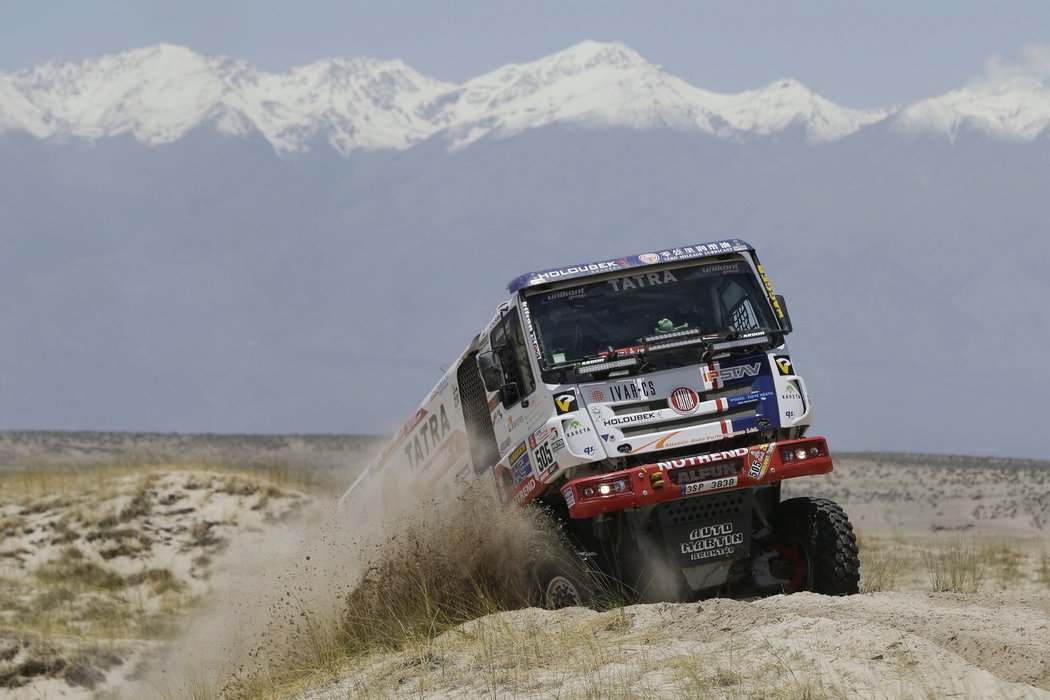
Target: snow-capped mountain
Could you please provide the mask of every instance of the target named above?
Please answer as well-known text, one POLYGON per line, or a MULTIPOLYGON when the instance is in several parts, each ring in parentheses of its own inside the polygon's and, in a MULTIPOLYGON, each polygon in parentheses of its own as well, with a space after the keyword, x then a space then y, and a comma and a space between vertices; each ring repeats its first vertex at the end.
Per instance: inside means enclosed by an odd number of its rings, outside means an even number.
POLYGON ((1034 78, 1016 77, 1002 82, 979 82, 940 96, 920 101, 900 111, 894 118, 894 128, 906 131, 928 131, 947 134, 953 139, 959 131, 969 129, 981 131, 998 137, 1021 141, 1029 141, 1040 135, 1050 123, 1050 89, 1034 78))
POLYGON ((406 148, 433 133, 434 128, 417 114, 419 104, 453 87, 424 77, 401 62, 366 59, 327 59, 280 74, 268 74, 242 61, 223 57, 204 57, 180 46, 162 45, 91 59, 79 64, 51 62, 18 74, 0 75, 0 130, 21 129, 39 138, 81 137, 90 139, 129 133, 142 142, 153 144, 172 142, 198 126, 211 123, 223 133, 241 135, 253 129, 261 133, 278 151, 291 153, 321 135, 343 154, 357 148, 406 148))
POLYGON ((438 133, 446 135, 452 147, 462 147, 488 135, 504 136, 552 124, 575 125, 585 128, 624 127, 634 129, 667 128, 684 131, 699 131, 730 139, 769 135, 799 125, 813 142, 835 140, 888 117, 890 110, 855 110, 837 106, 793 80, 780 81, 760 89, 736 94, 718 94, 691 85, 647 61, 624 44, 587 41, 531 63, 507 65, 457 86, 427 78, 401 62, 366 59, 328 59, 273 75, 230 57, 204 57, 185 48, 167 44, 89 59, 81 63, 50 62, 23 72, 0 75, 0 131, 22 130, 42 139, 74 137, 92 139, 129 133, 148 145, 170 142, 205 124, 230 135, 260 132, 280 153, 296 152, 321 139, 344 155, 356 149, 405 149, 438 133))

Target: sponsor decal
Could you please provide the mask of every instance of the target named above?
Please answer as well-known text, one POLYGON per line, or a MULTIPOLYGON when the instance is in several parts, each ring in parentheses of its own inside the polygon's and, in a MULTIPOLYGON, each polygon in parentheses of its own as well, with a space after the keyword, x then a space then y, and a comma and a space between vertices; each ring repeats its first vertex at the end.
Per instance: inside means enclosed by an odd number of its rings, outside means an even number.
POLYGON ((670 406, 677 412, 684 415, 689 414, 695 411, 699 404, 699 398, 696 392, 687 387, 679 387, 672 391, 669 401, 670 406))
POLYGON ((526 453, 520 456, 512 465, 512 471, 515 485, 519 485, 526 478, 532 474, 532 467, 529 455, 526 453))
MULTIPOLYGON (((439 382, 427 397, 426 402, 427 404, 446 389, 449 381, 446 374, 439 382)), ((447 368, 443 366, 443 370, 447 370, 447 368)))
POLYGON ((702 370, 702 376, 705 383, 712 383, 716 381, 724 381, 749 377, 755 377, 759 375, 761 366, 758 362, 754 364, 744 365, 734 367, 720 368, 704 367, 702 370))
POLYGON ((720 432, 713 432, 692 437, 673 439, 683 431, 675 431, 641 446, 630 451, 631 454, 640 452, 650 447, 655 450, 669 449, 696 445, 722 439, 734 433, 731 429, 731 421, 721 420, 716 424, 712 423, 711 427, 718 427, 720 432))
POLYGON ((738 262, 730 262, 730 263, 707 265, 697 269, 697 274, 708 275, 723 275, 732 272, 739 272, 742 268, 742 263, 738 262))
POLYGON ((613 426, 651 420, 657 416, 657 412, 648 412, 646 413, 633 414, 609 419, 604 421, 606 425, 613 426))
POLYGON ((567 507, 572 508, 575 504, 575 500, 573 492, 571 487, 567 487, 562 491, 567 507))
POLYGON ((580 422, 579 420, 574 419, 569 422, 567 431, 566 432, 566 437, 572 437, 592 432, 592 428, 591 427, 580 422))
POLYGON ((746 447, 731 450, 712 453, 667 461, 657 463, 659 470, 678 469, 700 465, 711 464, 717 462, 727 461, 747 456, 749 451, 746 447))
POLYGON ((541 359, 541 352, 536 334, 535 333, 529 307, 525 300, 521 301, 520 308, 527 333, 528 338, 533 350, 534 355, 538 360, 541 359))
POLYGON ((631 400, 639 400, 643 398, 654 397, 657 395, 653 380, 639 380, 636 382, 628 382, 609 386, 608 388, 613 400, 617 402, 631 400))
POLYGON ((568 300, 585 295, 585 287, 574 288, 552 291, 541 296, 541 303, 544 304, 563 299, 568 300))
POLYGON ((775 443, 767 443, 758 445, 749 449, 750 459, 750 464, 747 475, 750 479, 757 480, 761 480, 766 475, 775 447, 775 443))
POLYGON ((653 253, 643 253, 638 256, 639 260, 643 263, 650 264, 658 263, 661 259, 659 254, 653 253))
POLYGON ((556 451, 560 450, 564 448, 564 439, 555 439, 550 444, 550 448, 552 451, 556 451))
POLYGON ((709 480, 732 475, 736 473, 736 465, 732 462, 722 462, 716 464, 689 469, 678 472, 677 477, 678 484, 709 480))
POLYGON ((558 470, 559 466, 557 462, 553 462, 552 464, 539 475, 539 477, 542 481, 546 481, 550 479, 554 474, 558 470))
POLYGON ((620 266, 618 261, 609 261, 575 266, 542 272, 535 274, 529 284, 538 284, 546 280, 558 278, 564 276, 582 273, 595 273, 610 270, 619 269, 620 266))
POLYGON ((682 495, 688 495, 728 488, 736 486, 738 481, 738 476, 730 476, 699 482, 689 483, 682 485, 681 490, 682 495))
POLYGON ((503 440, 500 444, 498 449, 500 454, 505 454, 508 449, 509 449, 513 439, 509 436, 503 440))
POLYGON ((605 399, 605 394, 600 388, 596 388, 591 391, 590 396, 593 402, 603 402, 605 399))
POLYGON ((785 416, 788 418, 794 418, 795 414, 796 413, 792 410, 787 410, 789 411, 785 411, 785 416))
POLYGON ((669 270, 661 272, 653 272, 627 276, 617 279, 608 280, 608 284, 612 287, 613 291, 617 292, 655 286, 678 281, 674 274, 669 270))
POLYGON ((529 477, 527 481, 521 486, 519 491, 514 496, 515 504, 519 506, 523 505, 531 494, 536 490, 538 483, 535 478, 529 477))
POLYGON ((614 442, 617 440, 616 439, 615 435, 609 434, 602 434, 601 437, 603 441, 610 442, 614 442))
POLYGON ((548 444, 544 443, 534 449, 533 453, 536 459, 538 467, 541 472, 546 472, 554 463, 554 459, 552 449, 548 444))
POLYGON ((663 259, 676 259, 686 257, 691 257, 697 255, 711 255, 739 249, 746 249, 742 246, 738 245, 739 241, 735 239, 714 242, 674 249, 669 251, 660 251, 660 254, 663 259))
POLYGON ((521 415, 516 418, 508 414, 507 419, 507 431, 510 432, 512 431, 522 424, 525 420, 525 416, 521 415))
POLYGON ((425 478, 421 482, 424 491, 434 488, 439 481, 444 477, 448 470, 465 458, 469 449, 466 434, 461 430, 457 429, 441 444, 437 448, 427 460, 423 474, 425 478))
POLYGON ((451 427, 444 404, 439 405, 438 413, 425 416, 425 420, 421 420, 411 438, 404 448, 404 455, 413 469, 419 468, 429 457, 434 448, 442 442, 451 431, 451 427))
POLYGON ((744 533, 734 531, 733 523, 727 522, 719 524, 703 526, 692 530, 689 535, 689 541, 680 544, 681 554, 690 555, 691 560, 701 560, 732 553, 736 547, 744 543, 744 533))
POLYGON ((515 462, 524 454, 526 449, 524 441, 515 448, 513 452, 509 455, 508 460, 511 464, 515 462))
POLYGON ((766 289, 772 306, 778 318, 782 320, 785 316, 783 311, 777 299, 771 284, 768 279, 761 264, 757 266, 757 270, 766 289))
POLYGON ((592 446, 588 446, 584 448, 584 452, 589 456, 593 455, 595 448, 592 446))
POLYGON ((453 384, 453 388, 452 392, 453 396, 453 401, 456 408, 460 408, 460 392, 458 382, 453 384))
POLYGON ((786 376, 795 374, 794 373, 793 365, 789 357, 783 356, 775 356, 774 361, 781 375, 786 376))
POLYGON ((550 434, 550 430, 545 427, 539 430, 538 430, 529 436, 529 444, 531 449, 535 450, 538 444, 545 442, 550 434))
POLYGON ((561 415, 578 410, 578 400, 575 390, 569 390, 554 397, 554 401, 557 415, 561 415))

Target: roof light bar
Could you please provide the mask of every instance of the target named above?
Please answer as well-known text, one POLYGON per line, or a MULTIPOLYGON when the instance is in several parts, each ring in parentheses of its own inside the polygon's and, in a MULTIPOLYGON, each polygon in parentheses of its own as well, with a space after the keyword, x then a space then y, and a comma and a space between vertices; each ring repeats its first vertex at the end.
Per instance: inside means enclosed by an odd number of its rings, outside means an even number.
POLYGON ((589 371, 597 370, 602 371, 611 370, 636 366, 640 363, 640 359, 636 356, 631 356, 623 359, 606 361, 605 359, 596 359, 583 362, 579 365, 579 369, 589 371))
POLYGON ((734 348, 754 345, 761 342, 768 341, 768 336, 764 333, 753 336, 736 340, 719 342, 711 344, 711 351, 717 352, 734 348))
POLYGON ((702 345, 707 342, 702 338, 694 338, 690 339, 669 342, 665 342, 651 345, 646 349, 649 351, 654 351, 677 347, 682 347, 696 345, 702 345))
POLYGON ((687 329, 643 337, 640 341, 647 346, 651 343, 657 343, 668 340, 673 338, 677 338, 695 336, 699 334, 700 329, 687 329))

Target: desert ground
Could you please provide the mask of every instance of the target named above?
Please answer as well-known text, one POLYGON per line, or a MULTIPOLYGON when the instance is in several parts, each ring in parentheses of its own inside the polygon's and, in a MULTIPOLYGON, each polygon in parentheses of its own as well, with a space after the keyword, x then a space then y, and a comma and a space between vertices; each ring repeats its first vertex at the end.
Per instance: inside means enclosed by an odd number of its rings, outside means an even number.
POLYGON ((379 438, 344 436, 211 436, 80 433, 0 433, 0 695, 13 698, 408 697, 590 698, 613 697, 819 698, 960 697, 1050 698, 1050 462, 882 453, 838 455, 834 473, 788 483, 789 495, 829 496, 845 507, 861 539, 862 594, 840 598, 801 594, 753 600, 710 599, 684 604, 620 605, 551 611, 515 606, 490 586, 472 603, 456 576, 481 570, 488 584, 502 576, 498 561, 512 558, 516 541, 529 523, 491 515, 456 524, 420 514, 397 533, 356 531, 336 509, 336 498, 381 442, 379 438))

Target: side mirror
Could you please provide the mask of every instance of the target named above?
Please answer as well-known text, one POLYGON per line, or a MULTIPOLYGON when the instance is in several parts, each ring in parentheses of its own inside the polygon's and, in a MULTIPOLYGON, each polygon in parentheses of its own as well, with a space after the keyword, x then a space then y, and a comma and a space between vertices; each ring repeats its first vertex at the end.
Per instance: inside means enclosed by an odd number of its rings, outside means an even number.
POLYGON ((504 382, 502 371, 494 355, 491 351, 478 353, 476 360, 485 387, 488 392, 495 392, 500 390, 504 382))
POLYGON ((785 335, 792 331, 792 324, 785 299, 782 295, 774 295, 780 308, 783 313, 783 318, 779 321, 785 335))

